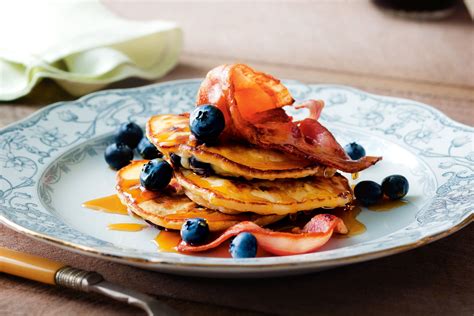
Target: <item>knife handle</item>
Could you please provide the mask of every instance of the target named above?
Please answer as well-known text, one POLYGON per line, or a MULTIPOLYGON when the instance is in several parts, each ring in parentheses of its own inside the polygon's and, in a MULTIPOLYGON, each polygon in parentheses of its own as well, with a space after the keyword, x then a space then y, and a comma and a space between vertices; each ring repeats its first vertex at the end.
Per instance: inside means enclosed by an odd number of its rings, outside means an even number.
POLYGON ((9 274, 48 284, 59 285, 79 290, 87 291, 87 285, 95 284, 103 280, 100 274, 70 267, 62 263, 48 259, 35 256, 0 247, 0 271, 9 274))
POLYGON ((51 260, 11 250, 6 248, 0 247, 0 271, 9 274, 49 284, 56 284, 55 279, 56 272, 66 265, 52 260, 51 260))

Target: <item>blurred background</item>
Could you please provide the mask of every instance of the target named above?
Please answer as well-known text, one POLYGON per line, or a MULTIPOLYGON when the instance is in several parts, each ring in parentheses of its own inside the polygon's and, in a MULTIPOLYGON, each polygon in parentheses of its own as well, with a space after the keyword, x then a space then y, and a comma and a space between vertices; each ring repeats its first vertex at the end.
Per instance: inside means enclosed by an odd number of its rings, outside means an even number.
POLYGON ((166 19, 178 22, 184 32, 184 44, 183 55, 187 57, 220 58, 227 62, 239 61, 285 65, 312 70, 345 72, 360 75, 369 75, 394 78, 403 78, 430 82, 442 80, 447 83, 461 85, 474 85, 474 76, 465 69, 474 67, 473 44, 459 40, 464 36, 473 35, 472 20, 460 3, 459 9, 443 20, 409 19, 394 16, 369 1, 276 1, 271 3, 267 1, 212 1, 172 2, 103 0, 104 5, 121 16, 132 19, 166 19))
MULTIPOLYGON (((182 48, 177 55, 177 64, 165 73, 146 79, 130 78, 113 83, 107 87, 130 87, 168 80, 204 76, 208 70, 219 64, 226 63, 243 62, 281 78, 292 79, 314 83, 335 83, 354 86, 372 92, 416 99, 433 105, 444 111, 454 106, 458 110, 449 114, 456 120, 466 122, 467 111, 474 106, 474 27, 468 8, 473 6, 471 0, 463 1, 386 0, 368 1, 361 0, 313 1, 216 1, 100 0, 99 5, 118 18, 130 21, 150 22, 158 20, 175 22, 182 30, 182 48)), ((33 90, 23 97, 2 102, 17 105, 13 111, 22 111, 22 106, 26 107, 26 112, 52 102, 77 98, 78 93, 69 94, 51 80, 47 79, 41 81, 33 90)), ((75 13, 95 1, 75 1, 75 13)), ((156 48, 153 44, 145 47, 135 46, 135 50, 148 50, 147 54, 152 56, 156 48)), ((55 8, 57 1, 39 1, 44 7, 55 8)), ((2 12, 8 12, 9 3, 4 1, 2 12)), ((46 40, 52 34, 42 34, 46 40)))

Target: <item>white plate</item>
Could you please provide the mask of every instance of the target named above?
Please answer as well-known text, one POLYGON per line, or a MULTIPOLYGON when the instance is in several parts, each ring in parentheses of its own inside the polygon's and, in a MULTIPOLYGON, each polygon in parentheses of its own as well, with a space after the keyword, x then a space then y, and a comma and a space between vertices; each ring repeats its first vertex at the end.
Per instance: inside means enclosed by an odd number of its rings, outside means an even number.
POLYGON ((297 100, 316 98, 323 99, 326 103, 321 120, 335 135, 341 144, 356 141, 364 146, 370 155, 383 155, 383 161, 363 172, 359 180, 369 179, 380 182, 388 174, 403 174, 409 179, 410 189, 405 205, 387 212, 374 212, 364 208, 358 218, 368 228, 365 233, 351 238, 333 239, 318 252, 303 255, 234 260, 223 258, 209 258, 159 252, 152 241, 158 231, 151 227, 136 233, 106 230, 108 224, 122 222, 139 222, 132 218, 92 211, 81 207, 83 201, 114 193, 114 172, 107 168, 103 158, 103 151, 117 125, 130 119, 143 125, 151 115, 159 113, 179 113, 188 111, 192 108, 200 80, 181 80, 134 89, 101 91, 72 102, 56 103, 0 131, 0 215, 3 223, 30 236, 75 251, 149 269, 172 273, 213 276, 264 276, 300 273, 372 259, 404 251, 443 237, 470 223, 474 217, 474 160, 473 141, 474 129, 451 120, 437 110, 414 101, 373 95, 348 87, 332 85, 306 85, 293 81, 285 82, 297 100))

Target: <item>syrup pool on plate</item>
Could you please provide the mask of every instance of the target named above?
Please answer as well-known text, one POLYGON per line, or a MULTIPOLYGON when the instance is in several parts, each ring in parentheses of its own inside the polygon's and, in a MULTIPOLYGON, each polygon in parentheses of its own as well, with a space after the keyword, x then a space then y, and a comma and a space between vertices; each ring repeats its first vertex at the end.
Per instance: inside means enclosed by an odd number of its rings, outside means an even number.
MULTIPOLYGON (((107 196, 90 200, 83 203, 82 206, 86 208, 92 209, 115 214, 129 215, 126 205, 123 204, 117 194, 107 196)), ((157 193, 141 189, 138 181, 128 181, 124 183, 125 193, 131 195, 136 203, 140 203, 155 198, 157 195, 157 193)))
MULTIPOLYGON (((364 233, 366 229, 365 225, 356 218, 361 213, 361 208, 357 207, 349 208, 339 208, 327 211, 337 216, 343 220, 349 231, 347 235, 333 234, 337 238, 346 238, 358 235, 364 233)), ((127 211, 127 207, 123 205, 118 196, 114 194, 85 202, 81 205, 84 207, 102 211, 109 213, 127 215, 134 215, 127 211)), ((174 252, 178 253, 177 246, 181 240, 180 233, 176 231, 161 230, 153 240, 156 245, 158 251, 167 252, 174 252)), ((141 189, 139 185, 136 181, 130 181, 126 187, 126 193, 130 194, 137 203, 152 199, 157 196, 155 193, 141 189)), ((208 251, 196 253, 182 253, 182 254, 195 256, 208 257, 229 258, 231 257, 228 250, 231 241, 227 241, 218 247, 208 251)), ((150 226, 149 225, 136 223, 111 223, 106 227, 110 230, 133 232, 138 232, 150 226)), ((390 201, 385 199, 380 203, 367 208, 372 211, 388 211, 406 204, 407 202, 403 200, 390 201)), ((290 231, 299 225, 298 221, 293 221, 289 218, 273 225, 276 230, 290 231)), ((272 255, 260 249, 257 251, 257 257, 263 257, 272 255)), ((217 235, 210 237, 211 240, 217 237, 217 235)))
MULTIPOLYGON (((133 215, 133 213, 128 213, 126 206, 123 205, 117 195, 112 195, 83 202, 82 207, 103 211, 107 213, 126 215, 133 215)), ((158 251, 167 252, 178 252, 176 248, 181 240, 179 232, 175 231, 160 230, 160 231, 153 241, 157 245, 158 251)), ((228 251, 228 249, 230 242, 229 241, 216 248, 208 251, 197 253, 182 253, 188 255, 206 257, 229 258, 231 257, 228 251)), ((134 232, 138 232, 150 226, 149 225, 136 223, 112 223, 107 226, 108 230, 134 232)), ((131 194, 135 199, 141 202, 154 198, 154 193, 149 191, 142 191, 136 184, 132 184, 127 188, 127 193, 131 194)), ((262 250, 258 250, 257 257, 271 256, 272 255, 262 250)), ((218 236, 214 236, 210 238, 215 238, 218 236)))
POLYGON ((83 207, 95 210, 97 210, 109 213, 125 215, 128 215, 127 206, 123 205, 119 198, 116 194, 107 196, 87 201, 82 204, 83 207))
POLYGON ((366 207, 371 211, 381 212, 390 211, 397 208, 401 207, 407 204, 408 203, 407 201, 402 199, 400 200, 390 200, 385 198, 377 204, 366 207))
POLYGON ((140 231, 148 227, 150 227, 149 226, 145 224, 133 223, 112 223, 114 224, 110 224, 106 227, 110 230, 121 231, 135 232, 140 231))
POLYGON ((366 226, 361 222, 357 220, 357 216, 359 215, 362 210, 358 207, 348 208, 350 209, 341 208, 332 210, 330 213, 342 219, 348 230, 348 234, 334 234, 335 237, 344 238, 355 236, 364 233, 366 230, 366 226))

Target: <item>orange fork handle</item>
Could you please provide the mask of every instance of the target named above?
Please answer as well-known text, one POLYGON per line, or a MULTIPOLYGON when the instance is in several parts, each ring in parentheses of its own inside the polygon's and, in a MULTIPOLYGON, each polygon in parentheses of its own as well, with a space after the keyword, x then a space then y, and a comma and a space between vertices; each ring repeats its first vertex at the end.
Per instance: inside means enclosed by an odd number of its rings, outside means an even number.
POLYGON ((56 272, 60 269, 66 265, 49 259, 39 257, 24 253, 11 250, 6 248, 0 247, 0 272, 9 274, 40 282, 54 285, 56 272))

